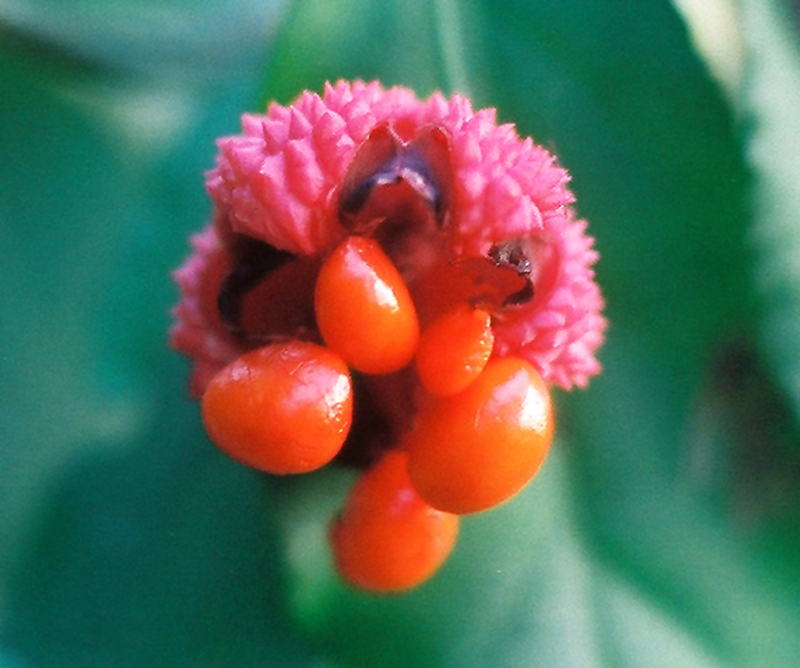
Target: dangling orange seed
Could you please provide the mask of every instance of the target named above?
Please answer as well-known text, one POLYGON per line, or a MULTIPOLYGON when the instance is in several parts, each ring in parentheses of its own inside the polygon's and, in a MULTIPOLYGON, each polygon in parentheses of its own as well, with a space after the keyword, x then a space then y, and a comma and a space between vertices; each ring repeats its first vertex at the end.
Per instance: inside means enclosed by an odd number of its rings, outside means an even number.
POLYGON ((327 345, 338 353, 353 368, 369 374, 384 374, 399 370, 411 361, 415 353, 419 335, 419 327, 415 307, 402 276, 375 240, 364 237, 352 236, 335 249, 322 266, 316 283, 315 302, 317 325, 327 345))
POLYGON ((221 449, 240 462, 273 474, 303 473, 317 469, 330 461, 338 452, 346 439, 352 420, 352 385, 347 366, 335 353, 315 344, 298 341, 291 341, 261 348, 244 354, 217 374, 210 382, 202 399, 202 416, 209 438, 221 449))
POLYGON ((406 454, 399 451, 388 451, 375 467, 362 474, 351 491, 343 511, 331 526, 330 540, 337 569, 344 580, 356 587, 375 592, 395 592, 415 587, 430 578, 444 562, 454 546, 458 531, 459 517, 436 510, 420 498, 408 479, 406 454))
POLYGON ((419 377, 423 385, 431 394, 442 396, 455 394, 463 390, 478 377, 488 361, 492 351, 494 340, 490 315, 484 310, 472 308, 467 303, 462 303, 433 321, 421 334, 416 357, 416 366, 419 377))
POLYGON ((444 511, 460 514, 482 511, 502 503, 518 492, 538 471, 549 449, 553 432, 553 416, 549 391, 535 368, 523 359, 510 357, 491 360, 478 378, 461 393, 426 404, 419 413, 415 428, 407 437, 406 444, 409 460, 409 475, 419 494, 431 505, 444 511))

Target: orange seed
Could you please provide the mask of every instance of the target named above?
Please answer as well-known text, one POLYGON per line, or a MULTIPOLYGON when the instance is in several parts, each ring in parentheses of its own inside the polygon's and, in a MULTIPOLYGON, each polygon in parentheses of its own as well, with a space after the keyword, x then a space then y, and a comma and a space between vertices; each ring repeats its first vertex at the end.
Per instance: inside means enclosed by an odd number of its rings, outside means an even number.
POLYGON ((492 351, 494 340, 491 324, 491 317, 485 310, 471 308, 467 303, 462 303, 434 320, 421 334, 416 359, 416 366, 419 378, 424 386, 431 394, 442 396, 455 394, 463 390, 478 377, 488 361, 492 351))
POLYGON ((367 471, 357 480, 340 515, 331 526, 330 539, 337 569, 344 580, 356 587, 375 592, 397 592, 417 586, 432 576, 447 558, 456 541, 459 520, 457 516, 434 509, 417 494, 408 477, 406 454, 399 451, 388 451, 373 468, 367 471))
POLYGON ((415 428, 406 438, 410 477, 419 494, 432 506, 451 513, 463 514, 482 511, 502 503, 518 492, 538 471, 550 446, 553 432, 553 416, 549 391, 535 368, 520 358, 508 357, 490 361, 478 378, 461 393, 428 403, 420 410, 415 428))
POLYGON ((317 280, 315 295, 315 305, 317 325, 327 345, 338 353, 352 367, 365 373, 384 374, 399 370, 411 361, 415 353, 419 335, 419 327, 415 307, 402 276, 375 240, 364 237, 351 236, 332 252, 323 264, 317 280))
POLYGON ((245 464, 273 474, 303 473, 317 469, 330 461, 338 452, 347 436, 352 418, 352 384, 346 364, 334 353, 316 344, 299 341, 290 341, 264 347, 244 354, 222 370, 211 380, 202 399, 202 416, 209 438, 231 457, 245 464))

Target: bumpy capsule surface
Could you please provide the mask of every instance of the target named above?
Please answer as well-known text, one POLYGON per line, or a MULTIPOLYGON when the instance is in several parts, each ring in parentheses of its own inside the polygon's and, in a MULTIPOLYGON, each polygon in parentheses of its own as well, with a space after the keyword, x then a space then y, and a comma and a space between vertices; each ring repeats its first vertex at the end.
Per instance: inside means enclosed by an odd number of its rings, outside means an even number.
POLYGON ((331 525, 330 540, 337 569, 342 577, 353 586, 375 592, 395 592, 412 588, 426 581, 438 570, 453 548, 457 537, 459 520, 457 516, 434 509, 420 497, 408 479, 406 454, 398 451, 388 451, 375 467, 362 474, 356 482, 341 514, 331 525))
POLYGON ((339 451, 348 433, 352 418, 352 385, 347 367, 335 353, 315 344, 297 341, 271 345, 244 354, 217 374, 210 382, 202 398, 202 415, 209 438, 221 449, 240 462, 273 474, 303 473, 317 469, 330 461, 339 451))
POLYGON ((317 325, 326 343, 356 370, 372 374, 383 374, 395 371, 407 365, 414 357, 419 335, 419 326, 414 304, 402 277, 378 243, 369 238, 352 236, 335 249, 322 266, 316 283, 315 302, 317 325))
POLYGON ((489 362, 477 380, 461 393, 429 403, 420 410, 415 429, 409 434, 406 444, 409 458, 409 475, 419 494, 434 507, 451 513, 464 514, 482 511, 502 503, 518 492, 538 471, 549 449, 553 432, 553 413, 548 389, 533 366, 519 358, 501 358, 489 362))

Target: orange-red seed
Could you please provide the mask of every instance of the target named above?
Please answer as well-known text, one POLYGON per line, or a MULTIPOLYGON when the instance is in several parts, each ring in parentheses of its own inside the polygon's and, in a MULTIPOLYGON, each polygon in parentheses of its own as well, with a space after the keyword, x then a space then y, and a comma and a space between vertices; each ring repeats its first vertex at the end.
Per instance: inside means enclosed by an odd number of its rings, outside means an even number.
POLYGON ((491 316, 485 311, 470 307, 467 303, 462 303, 439 317, 421 332, 416 359, 416 366, 419 377, 424 387, 432 394, 439 396, 453 395, 463 390, 478 377, 488 361, 492 351, 494 340, 491 324, 491 316))
POLYGON ((343 511, 331 526, 330 540, 337 569, 343 579, 355 587, 376 592, 397 592, 418 586, 432 576, 441 566, 453 548, 457 537, 459 520, 457 516, 434 509, 419 496, 412 486, 407 473, 407 456, 401 451, 388 451, 375 467, 362 474, 351 491, 343 511))
POLYGON ((415 355, 419 334, 419 326, 414 304, 402 277, 390 259, 373 239, 353 236, 337 247, 324 263, 318 276, 315 294, 315 305, 317 325, 327 345, 338 353, 352 367, 365 373, 376 374, 392 373, 407 365, 415 355))
POLYGON ((502 503, 518 492, 538 471, 552 442, 553 416, 549 391, 535 368, 521 358, 500 358, 489 362, 479 377, 461 393, 426 404, 419 413, 415 428, 406 439, 410 477, 419 494, 434 507, 451 513, 464 514, 482 511, 502 503))
POLYGON ((297 341, 272 345, 244 354, 217 374, 210 382, 202 399, 202 416, 209 438, 221 449, 240 462, 273 474, 302 473, 317 469, 327 463, 338 453, 348 433, 352 419, 352 385, 347 366, 335 353, 315 344, 297 341))

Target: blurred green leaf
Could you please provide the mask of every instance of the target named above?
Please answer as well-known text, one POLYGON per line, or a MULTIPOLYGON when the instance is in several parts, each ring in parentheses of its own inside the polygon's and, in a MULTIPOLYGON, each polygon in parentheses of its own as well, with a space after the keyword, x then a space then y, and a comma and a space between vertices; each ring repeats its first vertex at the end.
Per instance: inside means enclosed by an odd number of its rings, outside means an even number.
POLYGON ((0 373, 4 380, 4 408, 0 426, 0 470, 11 473, 0 488, 4 520, 0 526, 0 564, 7 569, 11 541, 46 478, 66 462, 85 441, 108 434, 129 432, 136 417, 134 408, 123 397, 117 402, 104 400, 93 366, 95 361, 91 343, 97 336, 96 303, 104 288, 97 280, 114 266, 115 249, 135 221, 137 212, 129 179, 130 171, 113 149, 111 138, 51 91, 53 81, 25 63, 5 58, 0 66, 0 142, 5 157, 0 165, 0 214, 4 241, 0 248, 0 335, 4 352, 0 359, 0 373), (109 224, 109 212, 115 212, 114 224, 109 224), (54 175, 52 165, 65 166, 54 175))
POLYGON ((652 593, 587 548, 573 508, 575 494, 560 443, 533 484, 510 503, 494 511, 462 520, 458 547, 440 573, 423 588, 401 596, 366 595, 350 590, 338 580, 328 558, 325 536, 330 519, 342 503, 350 478, 332 471, 317 478, 281 484, 278 517, 287 534, 286 555, 290 561, 289 602, 297 609, 300 626, 346 665, 429 666, 543 665, 548 666, 719 666, 711 642, 686 629, 652 593))
POLYGON ((254 99, 255 62, 223 85, 186 80, 161 86, 82 57, 64 58, 63 46, 6 32, 0 46, 0 138, 4 158, 0 171, 0 219, 4 242, 0 251, 0 330, 4 409, 0 422, 0 621, 2 625, 0 663, 18 666, 227 665, 230 651, 255 664, 311 659, 308 653, 293 643, 277 615, 279 578, 270 564, 268 517, 260 506, 264 490, 236 467, 226 499, 226 474, 232 465, 217 456, 202 465, 205 442, 195 408, 184 404, 186 367, 165 344, 176 291, 169 274, 189 251, 187 238, 209 214, 201 174, 213 161, 215 136, 236 130, 241 109, 254 99), (234 514, 239 510, 253 541, 237 537, 234 514), (268 590, 251 589, 252 566, 268 590), (193 479, 202 493, 192 497, 193 479))
MULTIPOLYGON (((569 475, 535 481, 529 493, 540 501, 529 510, 524 500, 484 517, 467 519, 458 553, 442 575, 424 590, 386 602, 346 591, 324 567, 324 526, 340 502, 321 481, 319 490, 288 491, 287 506, 312 498, 313 518, 300 519, 290 512, 284 522, 296 592, 291 598, 301 627, 350 665, 382 656, 385 665, 485 665, 487 658, 514 666, 514 657, 551 648, 544 665, 748 665, 763 659, 770 665, 790 666, 799 647, 800 616, 791 603, 797 596, 750 547, 770 518, 757 504, 756 525, 748 530, 742 523, 741 467, 738 440, 730 435, 713 443, 725 465, 697 479, 689 466, 700 444, 695 425, 712 404, 726 406, 713 419, 730 419, 730 407, 752 412, 765 404, 720 404, 708 386, 713 358, 752 325, 751 261, 746 248, 748 176, 730 112, 690 47, 684 27, 668 3, 508 2, 421 3, 408 10, 356 1, 331 5, 310 0, 298 3, 274 59, 265 95, 286 102, 303 88, 319 89, 324 79, 380 77, 387 84, 408 84, 424 95, 434 87, 471 93, 476 103, 496 105, 500 116, 554 149, 572 173, 580 211, 589 218, 603 256, 597 271, 608 299, 611 328, 605 357, 608 369, 587 394, 565 401, 564 447, 569 475), (559 604, 591 628, 582 658, 566 658, 575 646, 575 631, 569 624, 551 629, 544 620, 554 604, 537 599, 535 583, 559 581, 548 551, 562 549, 571 556, 556 561, 616 583, 631 596, 617 599, 620 607, 570 599, 559 604), (536 532, 542 493, 566 497, 576 520, 555 514, 558 530, 536 532), (486 583, 501 546, 512 550, 516 577, 486 583), (641 644, 613 629, 650 618, 659 618, 641 644), (501 595, 504 586, 522 587, 531 582, 531 595, 511 600, 501 595), (475 601, 481 619, 466 619, 465 601, 475 601), (490 526, 498 533, 481 538, 477 526, 490 526), (294 543, 307 546, 314 540, 317 549, 293 550, 294 543), (717 499, 709 493, 709 485, 723 490, 717 499), (682 661, 668 650, 689 652, 682 661)), ((590 575, 586 589, 596 595, 601 586, 590 575)), ((756 486, 772 485, 769 475, 756 486)))
POLYGON ((4 631, 5 639, 27 666, 90 667, 191 666, 322 665, 293 636, 281 612, 282 579, 268 492, 259 476, 224 457, 205 440, 196 405, 184 398, 183 365, 172 363, 167 368, 173 380, 164 384, 162 405, 149 431, 125 443, 115 443, 104 456, 88 459, 60 479, 44 516, 32 558, 13 588, 22 603, 15 607, 4 631))
POLYGON ((744 36, 749 58, 749 76, 743 91, 745 110, 755 118, 748 146, 749 157, 757 172, 754 197, 754 238, 758 261, 757 282, 763 298, 762 305, 763 320, 760 332, 768 360, 775 375, 791 398, 796 414, 800 417, 800 244, 800 225, 797 220, 800 209, 800 139, 797 132, 797 119, 800 112, 800 46, 797 40, 797 23, 791 23, 788 3, 769 1, 762 2, 742 2, 744 36))
POLYGON ((470 85, 465 63, 466 51, 472 44, 461 30, 464 23, 461 14, 472 10, 470 3, 457 3, 450 0, 412 0, 401 3, 380 3, 361 0, 332 3, 325 0, 303 0, 294 3, 292 13, 278 40, 266 83, 264 99, 287 103, 304 89, 321 91, 324 81, 359 78, 367 80, 379 77, 385 85, 401 84, 412 87, 422 96, 440 88, 468 92, 470 85))
POLYGON ((406 84, 423 96, 435 89, 470 93, 476 106, 497 106, 501 121, 515 122, 521 132, 554 149, 572 174, 582 213, 590 219, 604 259, 598 270, 612 306, 624 299, 623 316, 635 322, 677 371, 696 369, 705 351, 714 343, 720 321, 744 317, 751 304, 747 258, 743 241, 744 201, 747 178, 727 108, 689 47, 685 30, 667 1, 642 8, 616 2, 506 2, 502 3, 427 1, 397 5, 357 0, 333 4, 315 0, 298 1, 274 54, 264 97, 287 102, 303 89, 320 90, 324 80, 380 78, 386 85, 406 84), (662 316, 668 304, 670 318, 662 316))
POLYGON ((253 60, 262 58, 283 13, 287 0, 206 0, 200 4, 183 0, 112 0, 7 0, 0 4, 0 32, 27 39, 43 48, 60 52, 63 56, 82 59, 121 72, 133 72, 175 79, 183 83, 191 79, 197 83, 250 77, 253 60))

